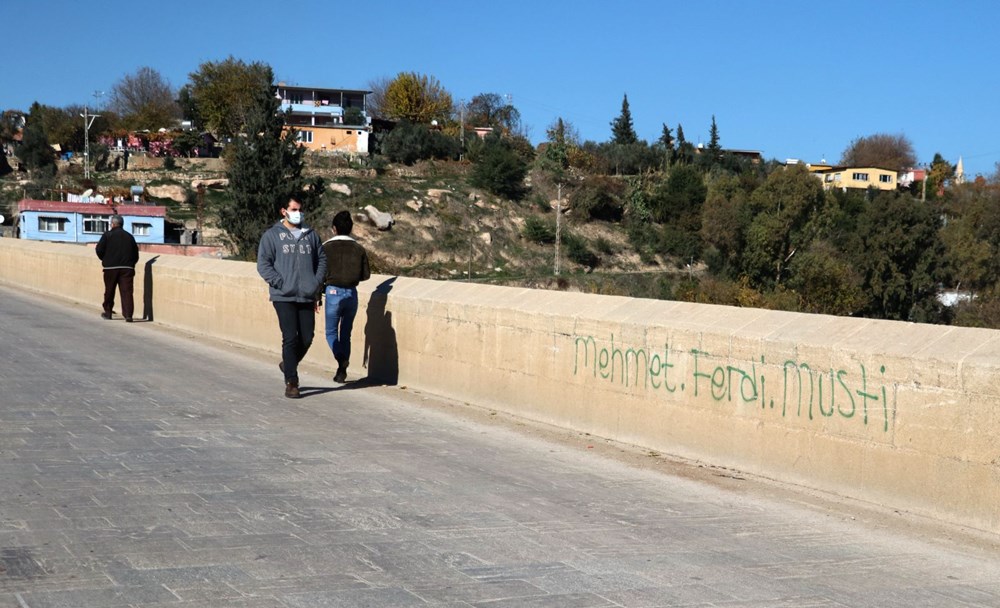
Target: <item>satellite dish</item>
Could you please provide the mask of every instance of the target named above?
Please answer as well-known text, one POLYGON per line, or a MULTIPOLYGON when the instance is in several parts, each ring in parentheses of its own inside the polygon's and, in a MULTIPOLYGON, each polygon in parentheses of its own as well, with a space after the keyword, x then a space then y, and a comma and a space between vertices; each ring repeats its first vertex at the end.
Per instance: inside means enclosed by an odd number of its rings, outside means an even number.
POLYGON ((2 224, 4 222, 5 218, 1 213, 0 215, 0 224, 2 224))
POLYGON ((93 189, 87 189, 80 195, 83 197, 88 197, 92 195, 93 193, 93 189))
POLYGON ((98 203, 102 203, 106 200, 104 196, 99 194, 95 196, 94 197, 94 201, 98 203))

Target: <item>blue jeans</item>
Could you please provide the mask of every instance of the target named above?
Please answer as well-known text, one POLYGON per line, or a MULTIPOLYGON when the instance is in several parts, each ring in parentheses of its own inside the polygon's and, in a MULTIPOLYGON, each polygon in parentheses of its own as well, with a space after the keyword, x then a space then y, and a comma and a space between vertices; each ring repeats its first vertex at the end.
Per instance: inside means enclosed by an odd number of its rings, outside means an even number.
POLYGON ((349 359, 351 351, 351 335, 354 321, 358 308, 358 297, 356 288, 346 288, 331 286, 326 286, 325 293, 326 339, 335 359, 340 363, 346 364, 349 359))

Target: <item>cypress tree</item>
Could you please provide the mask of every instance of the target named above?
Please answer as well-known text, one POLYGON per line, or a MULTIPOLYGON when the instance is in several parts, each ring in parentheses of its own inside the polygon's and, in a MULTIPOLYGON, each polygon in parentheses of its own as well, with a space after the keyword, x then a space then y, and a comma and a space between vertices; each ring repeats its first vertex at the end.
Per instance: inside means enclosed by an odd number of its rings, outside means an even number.
POLYGON ((623 98, 622 106, 620 115, 611 123, 612 131, 612 143, 617 144, 633 144, 637 142, 638 138, 634 130, 633 123, 626 94, 623 98))

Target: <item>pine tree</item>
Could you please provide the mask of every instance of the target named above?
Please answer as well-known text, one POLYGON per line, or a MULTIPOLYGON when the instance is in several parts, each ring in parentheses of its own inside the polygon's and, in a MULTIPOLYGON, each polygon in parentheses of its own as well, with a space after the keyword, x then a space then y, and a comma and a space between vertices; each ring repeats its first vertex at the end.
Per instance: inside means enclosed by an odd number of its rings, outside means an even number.
POLYGON ((316 178, 310 183, 302 176, 304 148, 296 144, 296 131, 289 129, 283 133, 283 116, 278 111, 280 102, 268 87, 262 87, 255 94, 255 103, 248 114, 245 135, 235 139, 232 160, 227 176, 230 180, 231 202, 220 213, 219 222, 230 244, 241 259, 254 260, 261 235, 279 217, 281 209, 291 197, 301 202, 307 215, 316 205, 323 190, 323 178, 316 178))
POLYGON ((713 163, 719 161, 722 155, 722 150, 715 118, 713 114, 710 130, 710 141, 708 146, 708 150, 711 155, 711 159, 713 163))
POLYGON ((626 94, 623 98, 622 106, 620 115, 611 123, 612 131, 612 143, 619 144, 634 144, 639 140, 634 130, 633 123, 626 94))
POLYGON ((679 122, 677 129, 677 135, 676 162, 684 164, 689 164, 693 159, 693 146, 686 141, 682 126, 679 122))
POLYGON ((673 164, 675 160, 674 139, 670 127, 664 123, 662 125, 662 132, 658 142, 664 151, 664 159, 666 164, 669 165, 673 164))

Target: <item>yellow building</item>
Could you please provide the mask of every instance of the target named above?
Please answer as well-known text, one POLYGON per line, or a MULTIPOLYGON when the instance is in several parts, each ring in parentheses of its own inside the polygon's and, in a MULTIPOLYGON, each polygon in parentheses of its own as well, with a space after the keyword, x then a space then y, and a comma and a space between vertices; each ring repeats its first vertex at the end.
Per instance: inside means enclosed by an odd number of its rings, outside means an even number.
POLYGON ((310 150, 367 154, 370 129, 365 100, 371 91, 293 86, 278 83, 275 94, 281 101, 281 110, 285 112, 286 128, 295 128, 300 145, 310 150))
POLYGON ((814 171, 817 176, 822 180, 824 188, 828 190, 836 188, 845 190, 850 188, 857 189, 863 189, 874 188, 880 190, 892 191, 896 189, 898 180, 896 171, 874 167, 852 167, 836 166, 831 168, 814 171))

